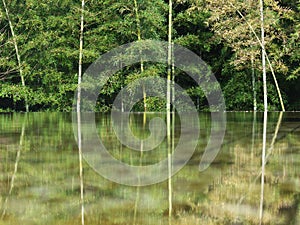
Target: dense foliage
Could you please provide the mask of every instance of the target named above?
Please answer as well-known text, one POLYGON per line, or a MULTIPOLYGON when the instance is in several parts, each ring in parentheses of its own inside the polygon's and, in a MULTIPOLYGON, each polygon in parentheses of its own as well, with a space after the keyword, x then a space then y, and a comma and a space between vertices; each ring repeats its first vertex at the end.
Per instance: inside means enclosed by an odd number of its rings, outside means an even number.
MULTIPOLYGON (((0 7, 0 111, 25 111, 26 101, 31 111, 70 111, 77 86, 81 2, 72 0, 43 0, 39 1, 29 0, 2 0, 0 7), (21 68, 19 66, 14 45, 18 46, 21 68), (21 81, 20 68, 24 77, 24 85, 21 81), (9 21, 14 30, 14 37, 10 28, 9 21)), ((207 0, 176 0, 173 6, 173 41, 195 52, 210 66, 221 85, 228 110, 253 110, 253 85, 251 75, 255 75, 255 86, 258 109, 262 109, 262 92, 261 53, 259 43, 251 32, 249 23, 258 34, 260 23, 258 3, 254 1, 231 0, 227 1, 207 0)), ((102 1, 88 0, 86 4, 84 15, 84 35, 83 66, 84 70, 101 55, 120 45, 141 39, 167 40, 168 12, 168 2, 161 0, 146 1, 142 0, 131 1, 123 0, 118 1, 106 0, 102 1)), ((267 0, 265 6, 266 50, 276 75, 287 110, 299 110, 300 82, 300 49, 299 44, 300 32, 300 6, 299 1, 276 0, 267 0)), ((126 68, 111 78, 99 95, 98 110, 105 111, 109 109, 115 97, 122 87, 141 77, 150 76, 166 77, 166 65, 149 64, 137 65, 126 68)), ((175 82, 186 89, 200 110, 207 109, 207 103, 202 91, 181 72, 176 70, 175 82)), ((268 69, 268 101, 271 110, 281 110, 272 75, 268 69)), ((165 103, 155 98, 147 97, 147 111, 163 110, 165 103)), ((142 104, 136 104, 136 110, 144 110, 142 104)))

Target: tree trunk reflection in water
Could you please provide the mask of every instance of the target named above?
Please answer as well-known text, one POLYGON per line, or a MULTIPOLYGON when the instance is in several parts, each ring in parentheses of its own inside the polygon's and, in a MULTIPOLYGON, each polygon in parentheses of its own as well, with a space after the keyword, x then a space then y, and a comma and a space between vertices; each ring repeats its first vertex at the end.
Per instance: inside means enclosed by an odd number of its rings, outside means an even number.
POLYGON ((277 138, 278 132, 281 124, 283 112, 280 112, 278 119, 278 120, 275 131, 273 136, 272 141, 269 148, 268 149, 268 154, 266 157, 266 143, 267 117, 267 113, 265 110, 264 114, 264 118, 263 139, 262 159, 261 181, 261 188, 260 207, 260 215, 259 213, 260 225, 261 225, 263 221, 263 207, 264 189, 264 183, 265 167, 267 160, 270 155, 271 154, 274 147, 275 142, 277 138))
MULTIPOLYGON (((133 224, 135 225, 138 224, 136 220, 137 216, 138 204, 140 200, 140 175, 138 175, 138 186, 136 188, 136 196, 134 208, 134 220, 133 224)), ((142 165, 143 149, 143 140, 141 140, 140 149, 140 156, 139 169, 142 165)))
MULTIPOLYGON (((240 204, 242 203, 246 196, 250 193, 253 186, 257 181, 260 176, 261 178, 261 193, 259 219, 260 217, 260 223, 262 223, 263 215, 263 202, 264 176, 265 166, 269 157, 271 154, 274 147, 275 142, 276 142, 279 130, 281 125, 283 114, 283 112, 280 112, 278 118, 277 123, 272 140, 270 146, 267 151, 266 150, 266 139, 265 141, 266 136, 266 132, 265 128, 267 128, 267 116, 265 111, 264 116, 264 122, 263 127, 264 125, 264 130, 263 132, 265 136, 263 136, 263 142, 265 142, 265 145, 263 146, 262 155, 262 167, 259 173, 255 178, 253 182, 249 185, 248 193, 240 198, 239 203, 240 204), (268 152, 267 156, 266 153, 267 152, 268 152)), ((253 123, 253 132, 255 131, 256 121, 256 112, 254 112, 253 123)), ((254 145, 254 141, 255 137, 253 133, 252 138, 252 146, 251 155, 255 153, 253 153, 254 145)))
POLYGON ((265 166, 265 160, 266 148, 266 144, 267 126, 267 114, 268 114, 266 110, 264 112, 263 132, 263 139, 262 156, 262 160, 261 177, 261 189, 260 200, 259 217, 260 225, 262 224, 263 216, 263 209, 264 191, 264 184, 265 166))
POLYGON ((253 162, 254 152, 255 137, 256 131, 256 118, 257 114, 255 110, 253 113, 252 131, 252 135, 251 150, 251 163, 253 162))
POLYGON ((22 147, 23 149, 24 142, 25 126, 25 122, 26 118, 24 118, 24 120, 22 124, 22 128, 20 138, 18 149, 15 162, 13 175, 12 175, 10 183, 10 188, 7 196, 3 204, 3 211, 1 217, 1 219, 2 221, 6 213, 9 196, 11 195, 14 186, 14 182, 17 174, 18 166, 20 158, 22 147))
MULTIPOLYGON (((171 224, 172 214, 172 156, 171 158, 172 154, 173 140, 171 142, 171 133, 170 135, 169 133, 170 137, 167 138, 170 140, 169 142, 168 140, 168 204, 169 206, 168 213, 169 211, 168 215, 169 225, 171 224)), ((170 126, 171 126, 171 124, 167 125, 170 126)), ((173 114, 172 119, 174 116, 173 114)), ((170 129, 171 127, 167 128, 170 129)), ((173 128, 172 129, 173 131, 173 128)))
POLYGON ((81 224, 84 225, 84 196, 83 189, 84 191, 83 176, 83 167, 82 163, 83 159, 82 154, 81 134, 81 117, 80 112, 77 113, 77 117, 78 139, 78 149, 79 165, 79 169, 80 187, 80 195, 81 213, 81 224))
POLYGON ((268 149, 266 157, 266 162, 268 158, 271 154, 274 148, 274 145, 276 141, 277 137, 280 127, 282 120, 283 112, 281 111, 279 115, 275 131, 273 136, 272 141, 269 148, 268 149))
MULTIPOLYGON (((136 220, 137 216, 138 204, 140 200, 140 173, 138 176, 138 186, 136 188, 136 196, 134 208, 134 214, 133 223, 134 225, 138 224, 136 220)), ((141 140, 140 145, 140 152, 139 167, 137 168, 141 168, 142 167, 143 151, 143 140, 141 140)), ((143 131, 145 131, 146 119, 146 112, 143 112, 143 131)), ((139 173, 139 170, 138 171, 139 173)))

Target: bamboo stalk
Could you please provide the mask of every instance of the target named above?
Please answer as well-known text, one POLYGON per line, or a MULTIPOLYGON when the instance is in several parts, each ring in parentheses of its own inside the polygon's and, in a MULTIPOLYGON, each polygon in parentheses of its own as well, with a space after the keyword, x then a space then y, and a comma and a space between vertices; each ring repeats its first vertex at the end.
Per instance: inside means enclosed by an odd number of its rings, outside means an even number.
MULTIPOLYGON (((137 35, 138 41, 140 41, 142 40, 141 35, 141 31, 140 18, 138 8, 137 0, 134 0, 134 7, 136 19, 137 27, 137 35)), ((146 100, 147 96, 146 93, 145 86, 143 83, 142 88, 143 96, 144 112, 148 111, 147 110, 147 105, 146 100)), ((140 62, 140 70, 142 74, 144 71, 144 63, 142 58, 141 56, 140 62)), ((145 119, 147 117, 144 117, 144 121, 145 119)), ((144 114, 145 116, 147 115, 145 114, 144 114)), ((140 54, 141 55, 141 51, 140 54)))
POLYGON ((254 59, 253 55, 251 55, 251 59, 252 75, 252 82, 253 98, 253 110, 256 111, 257 111, 257 105, 256 94, 257 96, 256 89, 255 73, 254 66, 254 59))
MULTIPOLYGON (((16 54, 18 66, 19 72, 21 79, 21 83, 23 87, 26 87, 25 81, 21 64, 21 61, 18 46, 16 37, 14 32, 14 28, 12 22, 10 18, 9 11, 7 6, 5 0, 2 0, 6 15, 7 19, 9 23, 9 25, 13 39, 13 42, 16 54)), ((29 112, 29 107, 28 103, 27 94, 25 94, 25 104, 26 112, 29 112)))
POLYGON ((262 57, 262 61, 263 79, 263 86, 264 104, 264 111, 268 111, 267 93, 267 87, 266 74, 266 70, 265 53, 265 45, 264 28, 264 21, 263 4, 263 0, 260 0, 260 10, 261 28, 261 39, 262 57))
POLYGON ((84 10, 85 2, 86 1, 82 0, 81 9, 80 30, 80 40, 79 57, 78 78, 78 82, 77 103, 77 121, 78 145, 79 165, 79 169, 80 189, 80 194, 81 214, 81 224, 84 225, 85 222, 84 217, 84 194, 83 173, 83 166, 82 162, 83 156, 82 157, 81 128, 81 88, 82 68, 83 48, 83 40, 84 20, 84 10))
POLYGON ((171 88, 172 64, 172 13, 172 0, 169 0, 169 6, 168 37, 168 61, 167 82, 167 132, 167 136, 168 156, 168 203, 169 207, 168 212, 168 217, 169 225, 171 224, 172 214, 172 182, 171 178, 172 174, 172 168, 171 157, 172 153, 171 136, 171 88))
MULTIPOLYGON (((266 60, 267 60, 269 67, 271 71, 276 88, 280 102, 282 111, 284 112, 285 111, 285 107, 284 106, 282 97, 278 83, 276 78, 275 73, 272 66, 267 53, 266 54, 265 48, 262 48, 263 53, 264 52, 266 60)), ((260 45, 261 46, 263 46, 261 41, 257 34, 256 33, 253 27, 247 20, 239 10, 231 3, 229 3, 237 12, 245 21, 256 38, 260 45)))

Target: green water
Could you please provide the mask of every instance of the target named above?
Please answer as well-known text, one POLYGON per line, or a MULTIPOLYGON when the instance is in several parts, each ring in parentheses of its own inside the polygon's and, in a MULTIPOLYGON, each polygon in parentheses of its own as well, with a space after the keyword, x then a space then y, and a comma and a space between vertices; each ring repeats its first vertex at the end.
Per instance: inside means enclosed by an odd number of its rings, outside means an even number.
MULTIPOLYGON (((264 185, 261 185, 262 160, 262 113, 227 113, 227 127, 222 147, 216 158, 207 170, 199 173, 199 163, 210 134, 210 114, 200 114, 200 135, 196 150, 188 164, 171 178, 172 202, 169 201, 168 181, 143 187, 134 187, 118 184, 105 179, 92 169, 87 161, 83 161, 84 216, 85 224, 143 224, 205 224, 300 224, 300 113, 284 113, 281 121, 279 113, 268 113, 267 146, 264 185), (170 219, 167 214, 171 203, 173 209, 170 219), (260 215, 260 205, 263 201, 262 219, 260 215)), ((78 147, 73 132, 71 114, 63 113, 30 113, 28 114, 0 114, 0 224, 81 224, 81 209, 78 147)), ((158 162, 166 157, 167 150, 165 141, 153 151, 141 154, 120 144, 113 131, 110 115, 97 114, 96 118, 98 134, 110 153, 117 159, 131 165, 148 165, 158 162)), ((132 114, 130 121, 131 129, 138 138, 149 136, 148 123, 155 115, 149 113, 144 124, 143 114, 132 114)), ((176 119, 175 136, 175 145, 180 137, 180 121, 176 119)))

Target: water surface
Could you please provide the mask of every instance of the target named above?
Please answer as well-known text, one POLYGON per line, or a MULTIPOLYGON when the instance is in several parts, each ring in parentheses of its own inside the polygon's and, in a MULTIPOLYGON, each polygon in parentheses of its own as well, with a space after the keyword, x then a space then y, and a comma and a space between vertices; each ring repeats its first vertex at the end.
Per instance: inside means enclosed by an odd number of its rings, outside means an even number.
MULTIPOLYGON (((199 172, 199 163, 209 137, 211 127, 210 114, 204 113, 200 115, 200 136, 196 150, 188 164, 171 179, 172 198, 170 202, 168 181, 144 187, 132 187, 118 184, 105 179, 92 169, 87 162, 83 161, 84 212, 85 224, 150 224, 205 224, 300 224, 300 113, 268 113, 268 120, 266 162, 263 183, 261 178, 262 170, 262 113, 227 113, 227 129, 221 150, 210 167, 203 172, 199 172), (168 212, 171 203, 172 207, 171 218, 168 212)), ((16 114, 0 114, 0 224, 81 224, 81 210, 78 148, 73 131, 71 113, 40 113, 16 114)), ((164 159, 167 154, 167 145, 165 141, 154 150, 141 154, 119 143, 114 133, 110 116, 106 114, 97 114, 96 118, 98 134, 109 151, 115 158, 131 165, 149 165, 164 159)), ((129 125, 136 137, 143 138, 149 136, 148 123, 155 116, 166 117, 162 115, 148 114, 145 123, 143 114, 132 114, 129 125)), ((180 120, 176 120, 174 140, 176 144, 180 135, 180 120)))

